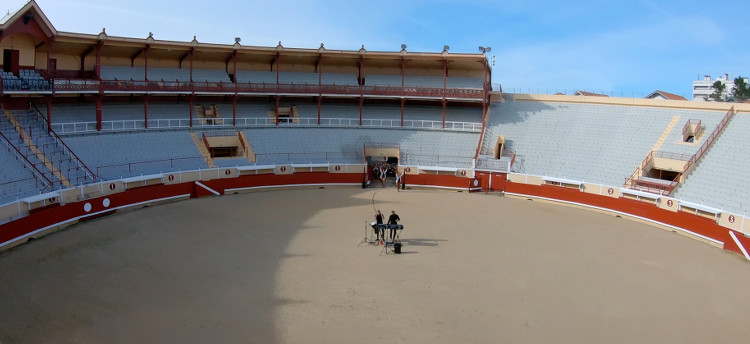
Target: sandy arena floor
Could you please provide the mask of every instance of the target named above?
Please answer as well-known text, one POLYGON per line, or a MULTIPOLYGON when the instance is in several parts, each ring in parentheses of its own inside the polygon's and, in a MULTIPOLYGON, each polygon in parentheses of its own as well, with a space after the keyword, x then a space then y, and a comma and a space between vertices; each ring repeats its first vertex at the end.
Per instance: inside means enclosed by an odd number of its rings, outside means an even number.
POLYGON ((747 317, 750 312, 750 265, 742 257, 658 228, 603 213, 535 201, 480 194, 410 190, 398 193, 393 188, 384 190, 338 189, 277 191, 197 199, 131 211, 83 223, 0 254, 0 344, 23 343, 664 343, 744 342, 750 335, 747 317), (406 227, 401 236, 404 246, 402 255, 380 255, 381 246, 358 245, 373 214, 373 203, 386 214, 395 209, 406 227))

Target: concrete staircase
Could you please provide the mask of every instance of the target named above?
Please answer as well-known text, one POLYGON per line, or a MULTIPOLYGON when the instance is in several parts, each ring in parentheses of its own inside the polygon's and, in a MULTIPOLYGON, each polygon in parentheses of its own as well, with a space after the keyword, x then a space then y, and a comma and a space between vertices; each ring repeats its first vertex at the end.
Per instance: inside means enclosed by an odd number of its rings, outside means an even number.
POLYGON ((32 155, 36 157, 50 172, 61 184, 67 188, 71 187, 73 185, 70 181, 45 154, 34 142, 29 134, 10 111, 5 110, 5 114, 8 120, 16 131, 18 132, 24 143, 29 149, 32 155))
POLYGON ((214 160, 211 155, 203 141, 198 136, 195 132, 191 132, 190 135, 193 141, 200 152, 205 161, 209 168, 215 168, 216 166, 214 160))

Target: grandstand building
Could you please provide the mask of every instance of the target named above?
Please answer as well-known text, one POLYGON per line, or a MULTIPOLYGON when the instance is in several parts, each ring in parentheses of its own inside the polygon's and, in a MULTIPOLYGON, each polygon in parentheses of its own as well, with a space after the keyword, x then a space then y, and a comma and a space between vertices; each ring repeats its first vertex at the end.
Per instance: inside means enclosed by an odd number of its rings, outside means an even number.
POLYGON ((491 69, 484 53, 386 51, 310 49, 244 46, 237 40, 232 44, 160 41, 154 37, 134 38, 109 36, 104 28, 99 34, 58 32, 33 0, 0 23, 0 46, 3 51, 0 127, 0 247, 9 247, 63 225, 87 218, 153 202, 223 194, 272 186, 368 185, 374 161, 392 164, 408 186, 490 192, 545 198, 599 208, 647 219, 747 256, 745 216, 750 209, 746 199, 750 187, 740 178, 750 166, 744 150, 750 107, 746 104, 702 103, 673 100, 617 98, 582 92, 575 96, 510 94, 491 88, 491 69))

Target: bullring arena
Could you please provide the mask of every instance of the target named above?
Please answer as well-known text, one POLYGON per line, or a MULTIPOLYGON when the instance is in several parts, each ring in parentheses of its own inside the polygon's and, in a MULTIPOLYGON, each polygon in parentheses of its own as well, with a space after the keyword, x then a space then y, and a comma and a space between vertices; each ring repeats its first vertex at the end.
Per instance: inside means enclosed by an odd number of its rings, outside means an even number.
POLYGON ((698 103, 681 101, 585 96, 509 94, 489 82, 492 72, 485 55, 435 52, 305 49, 180 42, 56 31, 34 0, 0 23, 0 44, 3 48, 0 195, 0 342, 249 342, 253 343, 436 342, 674 342, 740 341, 750 334, 743 317, 750 305, 745 288, 750 279, 746 220, 748 184, 743 181, 750 162, 744 153, 750 121, 747 104, 698 103), (373 214, 377 209, 401 215, 400 251, 371 240, 373 214))

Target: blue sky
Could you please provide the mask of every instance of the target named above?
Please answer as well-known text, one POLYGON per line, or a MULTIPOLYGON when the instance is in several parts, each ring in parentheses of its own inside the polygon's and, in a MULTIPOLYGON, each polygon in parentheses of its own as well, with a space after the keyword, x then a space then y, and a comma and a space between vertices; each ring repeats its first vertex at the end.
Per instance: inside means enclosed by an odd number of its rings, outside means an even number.
MULTIPOLYGON (((358 49, 363 43, 368 50, 398 50, 403 42, 409 51, 441 52, 444 45, 449 45, 452 52, 477 52, 480 45, 492 47, 490 58, 494 55, 493 83, 501 83, 505 92, 553 93, 557 91, 571 92, 578 89, 605 93, 616 96, 641 97, 657 89, 691 97, 692 81, 705 74, 715 77, 728 72, 732 77, 750 75, 750 47, 743 38, 750 32, 750 1, 634 1, 440 0, 321 1, 305 0, 239 1, 183 1, 37 0, 40 6, 57 30, 96 34, 105 26, 109 35, 145 38, 151 31, 157 39, 188 41, 196 34, 198 41, 231 44, 235 37, 241 37, 243 45, 275 46, 280 41, 287 47, 316 48, 323 42, 328 49, 358 49)), ((9 0, 0 5, 0 10, 17 9, 24 5, 24 0, 9 0)))

